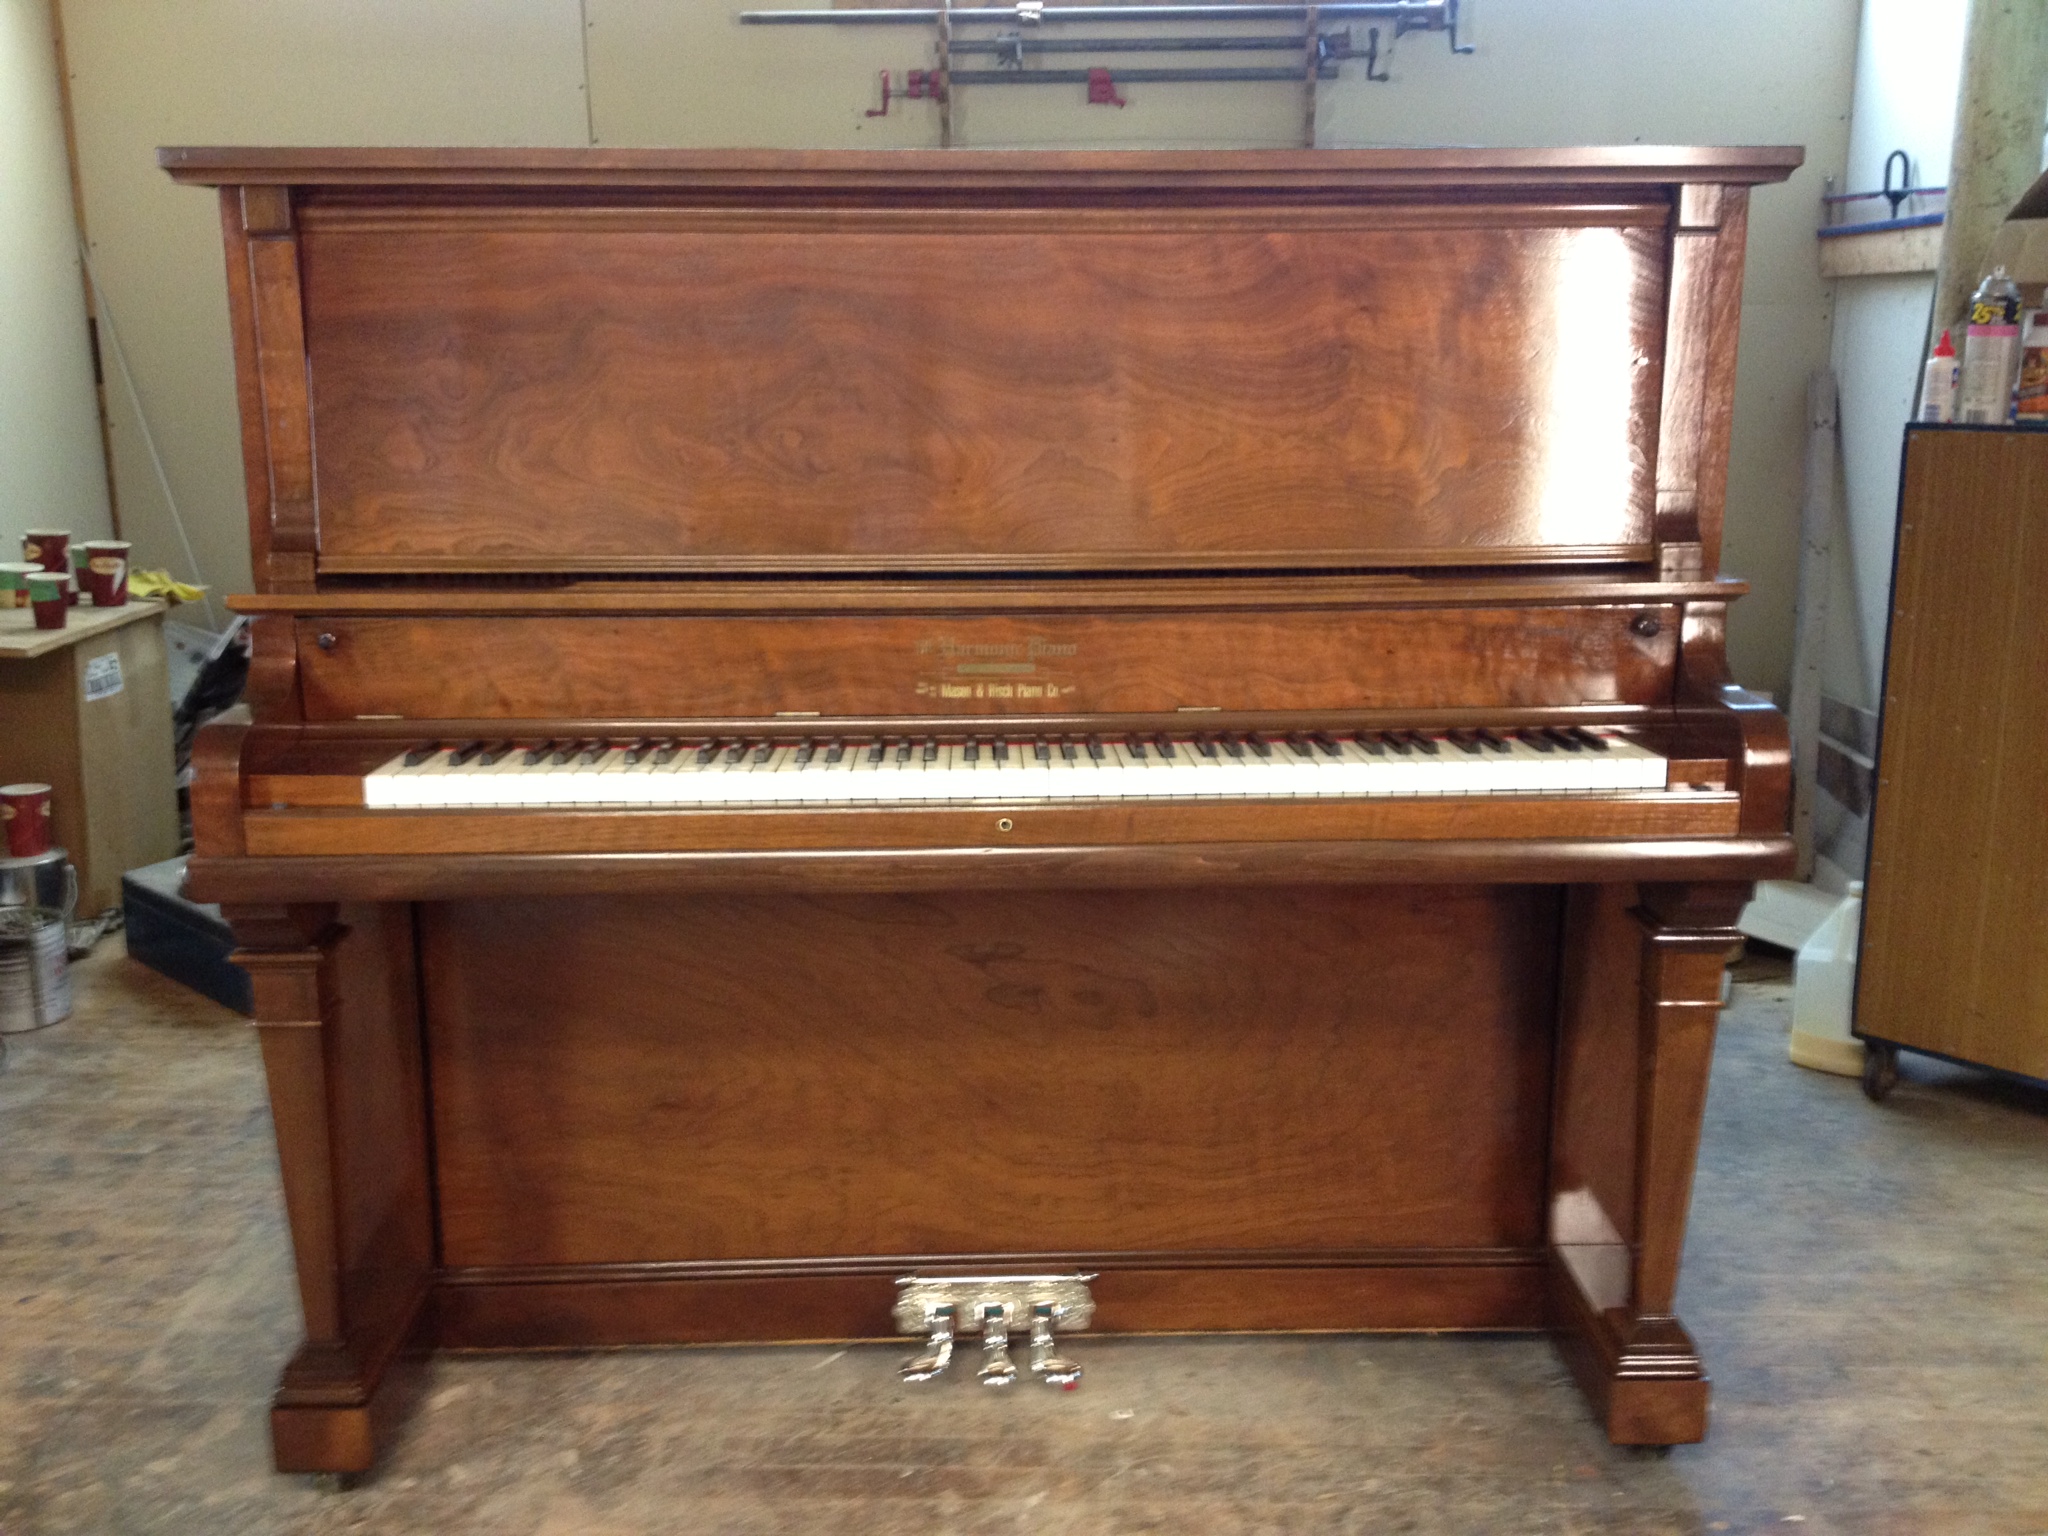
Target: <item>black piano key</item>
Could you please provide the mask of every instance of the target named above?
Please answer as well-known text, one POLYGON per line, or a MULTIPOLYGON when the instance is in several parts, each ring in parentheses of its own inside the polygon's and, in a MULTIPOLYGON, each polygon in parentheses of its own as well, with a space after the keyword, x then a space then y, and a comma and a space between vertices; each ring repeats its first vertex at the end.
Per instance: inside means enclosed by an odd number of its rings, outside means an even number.
POLYGON ((1218 749, 1216 743, 1204 733, 1198 733, 1194 739, 1195 750, 1202 756, 1213 760, 1218 757, 1218 749))
POLYGON ((1091 760, 1101 761, 1106 759, 1107 754, 1099 738, 1091 736, 1086 739, 1086 749, 1091 760))
POLYGON ((1387 748, 1383 740, 1375 733, 1360 731, 1354 734, 1351 739, 1360 749, 1372 756, 1386 756, 1387 748))
MULTIPOLYGON (((675 760, 686 749, 688 744, 671 739, 664 739, 656 743, 653 760, 657 766, 665 765, 675 760)), ((700 748, 698 762, 707 761, 700 748)))
POLYGON ((1078 749, 1073 741, 1063 738, 1059 741, 1059 747, 1063 760, 1071 762, 1078 760, 1078 749))
POLYGON ((483 748, 484 743, 477 740, 471 740, 451 749, 448 760, 448 767, 462 766, 472 760, 483 748))
POLYGON ((1254 733, 1246 737, 1246 746, 1251 750, 1253 754, 1262 759, 1270 759, 1273 754, 1272 744, 1254 733))
POLYGON ((1610 749, 1607 739, 1583 727, 1570 727, 1570 733, 1585 746, 1594 752, 1604 752, 1610 749))
POLYGON ((622 754, 622 763, 629 766, 639 763, 653 748, 653 742, 647 738, 638 738, 627 745, 622 754))
POLYGON ((583 743, 578 758, 579 765, 586 766, 596 764, 609 750, 609 743, 602 740, 588 740, 583 743))
POLYGON ((843 760, 845 752, 845 744, 843 740, 835 739, 828 743, 825 760, 828 766, 837 764, 843 760))
POLYGON ((567 741, 557 741, 554 745, 554 750, 549 758, 549 763, 554 766, 561 766, 570 762, 579 752, 579 744, 572 740, 567 741))
POLYGON ((936 763, 939 753, 939 744, 936 738, 928 738, 924 744, 922 754, 922 761, 927 764, 936 763))
POLYGON ((1425 755, 1434 756, 1439 754, 1440 748, 1438 741, 1429 735, 1412 731, 1407 733, 1410 740, 1417 750, 1425 755))
POLYGON ((1556 743, 1549 739, 1543 730, 1536 728, 1525 728, 1517 732, 1518 739, 1538 752, 1549 753, 1557 750, 1556 743))
POLYGON ((1488 729, 1480 728, 1473 733, 1488 749, 1501 754, 1509 753, 1511 749, 1510 744, 1498 734, 1488 729))
POLYGON ((969 763, 978 762, 981 744, 979 740, 971 738, 964 743, 961 755, 962 760, 969 763))
POLYGON ((1313 756, 1313 748, 1306 738, 1299 733, 1290 733, 1285 739, 1285 744, 1297 757, 1305 759, 1313 756))
POLYGON ((501 741, 492 744, 484 749, 476 759, 479 767, 493 766, 516 749, 516 744, 509 741, 501 741))
POLYGON ((749 743, 743 737, 732 741, 726 748, 725 759, 729 765, 736 765, 744 761, 749 749, 749 743))
POLYGON ((998 738, 992 744, 992 751, 995 762, 1006 763, 1009 757, 1009 745, 1007 741, 998 738))
POLYGON ((1144 760, 1147 755, 1146 745, 1142 739, 1135 737, 1127 739, 1126 749, 1135 760, 1144 760))
POLYGON ((1380 738, 1388 750, 1398 755, 1407 756, 1412 754, 1414 750, 1407 737, 1407 733, 1394 731, 1380 733, 1380 738))
POLYGON ((424 763, 440 750, 440 742, 416 745, 408 749, 404 757, 403 766, 414 767, 424 763))
POLYGON ((1584 750, 1583 746, 1569 731, 1554 727, 1547 727, 1543 729, 1546 737, 1567 752, 1576 753, 1584 750))
POLYGON ((1326 733, 1317 733, 1311 738, 1313 745, 1327 757, 1341 757, 1341 745, 1326 733))
POLYGON ((525 752, 522 761, 524 766, 531 767, 538 765, 548 758, 558 745, 550 739, 537 744, 525 752))
POLYGON ((1033 755, 1038 762, 1050 762, 1051 748, 1045 738, 1037 738, 1033 745, 1033 755))
POLYGON ((765 739, 756 746, 752 760, 755 765, 767 764, 776 749, 776 743, 771 739, 765 739))
POLYGON ((879 738, 868 748, 867 759, 870 764, 879 764, 883 762, 887 754, 888 742, 886 738, 879 738))
POLYGON ((794 759, 796 766, 802 768, 810 763, 815 753, 815 744, 812 739, 807 738, 800 740, 794 759))
POLYGON ((1174 742, 1165 735, 1160 735, 1155 740, 1156 749, 1160 757, 1165 760, 1170 760, 1176 757, 1176 747, 1174 742))
POLYGON ((910 762, 915 745, 912 741, 906 738, 899 743, 895 761, 900 764, 906 764, 910 762))
POLYGON ((715 760, 721 749, 720 739, 714 738, 700 745, 696 752, 695 759, 698 766, 707 766, 715 760))
POLYGON ((1221 740, 1221 745, 1224 752, 1233 759, 1242 759, 1245 755, 1245 745, 1243 741, 1237 738, 1226 735, 1221 740))
POLYGON ((1481 750, 1481 744, 1474 733, 1462 730, 1453 730, 1447 733, 1447 739, 1461 751, 1471 755, 1477 755, 1481 750))

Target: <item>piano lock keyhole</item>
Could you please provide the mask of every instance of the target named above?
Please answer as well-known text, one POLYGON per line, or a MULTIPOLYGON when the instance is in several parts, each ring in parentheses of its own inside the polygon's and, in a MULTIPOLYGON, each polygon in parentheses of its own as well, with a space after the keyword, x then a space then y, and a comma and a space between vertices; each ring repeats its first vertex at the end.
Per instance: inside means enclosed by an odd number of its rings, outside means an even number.
POLYGON ((1661 631, 1661 619, 1653 612, 1640 612, 1631 621, 1631 628, 1636 635, 1645 639, 1655 638, 1661 631))
POLYGON ((1006 817, 999 819, 997 825, 998 831, 1007 833, 1013 830, 1013 819, 1006 817))
POLYGON ((332 652, 338 643, 337 636, 331 632, 321 632, 316 637, 316 644, 322 652, 332 652))

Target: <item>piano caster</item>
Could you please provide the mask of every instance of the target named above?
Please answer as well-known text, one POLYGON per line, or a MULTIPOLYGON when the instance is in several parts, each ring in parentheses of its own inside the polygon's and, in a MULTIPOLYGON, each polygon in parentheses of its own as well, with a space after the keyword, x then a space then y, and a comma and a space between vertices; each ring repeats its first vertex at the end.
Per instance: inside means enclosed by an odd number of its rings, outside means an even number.
POLYGON ((1029 1373, 1055 1387, 1071 1389, 1081 1379, 1081 1366, 1055 1353, 1056 1333, 1084 1330, 1092 1319, 1094 1305, 1088 1286, 1093 1274, 961 1278, 909 1276, 899 1280, 894 1318, 901 1332, 929 1334, 928 1348, 904 1364, 900 1373, 905 1382, 929 1381, 944 1373, 951 1363, 956 1331, 981 1333, 985 1361, 976 1376, 981 1384, 993 1387, 1012 1386, 1022 1375, 1011 1355, 1011 1333, 1029 1325, 1029 1373))
POLYGON ((1029 1369, 1049 1385, 1070 1390, 1079 1383, 1082 1373, 1081 1366, 1054 1353, 1057 1314, 1053 1304, 1041 1302, 1033 1306, 1031 1318, 1029 1369))
POLYGON ((951 1365, 955 1341, 954 1326, 954 1308, 946 1303, 933 1308, 929 1322, 930 1330, 926 1349, 903 1364, 900 1369, 901 1378, 908 1383, 926 1382, 943 1375, 951 1365))
POLYGON ((982 1385, 999 1388, 1013 1385, 1018 1375, 1009 1352, 1008 1320, 1006 1307, 1001 1303, 991 1303, 983 1307, 981 1321, 985 1362, 976 1377, 982 1385))
POLYGON ((1888 1096, 1898 1081, 1898 1046, 1878 1040, 1866 1040, 1862 1080, 1863 1091, 1872 1102, 1881 1102, 1888 1096))

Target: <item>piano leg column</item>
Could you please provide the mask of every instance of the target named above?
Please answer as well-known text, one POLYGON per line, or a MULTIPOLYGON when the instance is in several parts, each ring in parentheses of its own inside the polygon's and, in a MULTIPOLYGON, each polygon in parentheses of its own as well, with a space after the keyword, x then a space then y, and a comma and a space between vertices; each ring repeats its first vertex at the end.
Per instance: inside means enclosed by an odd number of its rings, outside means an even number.
POLYGON ((1575 889, 1568 919, 1553 1149, 1550 1310, 1559 1345, 1613 1443, 1659 1445, 1700 1441, 1706 1433, 1708 1380, 1694 1344, 1673 1309, 1728 949, 1740 939, 1734 923, 1752 888, 1746 884, 1642 886, 1636 891, 1611 887, 1575 889))
POLYGON ((270 1415, 275 1464, 283 1472, 354 1474, 371 1468, 380 1438, 403 1409, 416 1373, 401 1367, 419 1355, 433 1256, 422 1073, 409 908, 308 906, 226 909, 240 948, 232 958, 249 973, 276 1137, 306 1337, 284 1369, 270 1415))

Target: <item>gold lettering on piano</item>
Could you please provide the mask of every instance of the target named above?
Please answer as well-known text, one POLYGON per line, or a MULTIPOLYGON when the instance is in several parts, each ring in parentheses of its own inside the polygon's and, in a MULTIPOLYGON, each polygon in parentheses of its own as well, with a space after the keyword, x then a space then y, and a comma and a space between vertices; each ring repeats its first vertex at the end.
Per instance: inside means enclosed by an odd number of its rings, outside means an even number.
POLYGON ((988 641, 967 640, 951 635, 935 635, 917 641, 916 654, 950 663, 939 675, 921 680, 915 686, 919 697, 966 701, 1031 702, 1054 701, 1077 692, 1076 686, 1044 677, 1041 665, 1046 662, 1070 659, 1078 654, 1078 643, 1056 641, 1040 636, 988 641))
POLYGON ((951 636, 935 636, 920 640, 917 645, 917 655, 935 655, 958 662, 960 670, 1029 670, 1037 661, 1047 658, 1072 658, 1078 653, 1078 643, 1060 643, 1036 635, 1020 640, 989 642, 963 641, 951 636))

